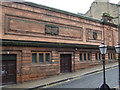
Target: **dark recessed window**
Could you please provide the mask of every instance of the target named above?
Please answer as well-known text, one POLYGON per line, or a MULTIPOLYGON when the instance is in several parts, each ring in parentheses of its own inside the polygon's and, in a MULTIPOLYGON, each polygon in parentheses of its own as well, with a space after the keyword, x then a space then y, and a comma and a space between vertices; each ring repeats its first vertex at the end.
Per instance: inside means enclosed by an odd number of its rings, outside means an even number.
POLYGON ((116 59, 115 54, 113 54, 113 59, 116 59))
POLYGON ((90 60, 90 54, 88 52, 88 60, 90 60))
POLYGON ((95 55, 96 60, 98 60, 97 53, 95 55))
POLYGON ((46 52, 36 52, 34 53, 33 51, 32 56, 32 63, 42 64, 43 63, 50 63, 51 57, 50 58, 51 54, 52 53, 46 52))
POLYGON ((86 62, 86 53, 84 53, 84 59, 86 62))
POLYGON ((111 52, 111 59, 113 59, 113 54, 111 52))
POLYGON ((101 60, 101 54, 99 52, 99 60, 101 60))
POLYGON ((108 59, 110 59, 110 54, 108 52, 108 59))
POLYGON ((82 61, 82 52, 80 55, 80 61, 82 61))
POLYGON ((32 53, 32 63, 37 63, 37 53, 32 53))
POLYGON ((39 53, 39 63, 40 63, 44 62, 43 53, 39 53))
POLYGON ((48 53, 44 54, 46 55, 46 62, 50 62, 50 54, 48 53))

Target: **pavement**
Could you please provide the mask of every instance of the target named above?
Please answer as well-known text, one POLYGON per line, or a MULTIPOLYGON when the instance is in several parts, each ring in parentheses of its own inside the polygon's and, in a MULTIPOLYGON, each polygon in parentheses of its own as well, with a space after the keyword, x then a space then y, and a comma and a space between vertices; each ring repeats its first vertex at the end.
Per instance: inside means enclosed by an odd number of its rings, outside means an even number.
MULTIPOLYGON (((22 83, 15 84, 4 86, 2 87, 7 88, 27 88, 25 89, 32 88, 30 89, 37 88, 37 87, 44 88, 45 87, 53 84, 62 82, 72 79, 79 77, 80 77, 91 74, 102 71, 103 69, 102 70, 103 66, 101 65, 96 65, 98 66, 93 66, 89 68, 77 70, 78 71, 67 73, 61 74, 47 77, 47 78, 35 80, 22 83)), ((116 62, 114 63, 112 63, 106 64, 106 69, 108 69, 113 68, 118 66, 118 63, 116 62)), ((115 88, 118 88, 117 84, 115 88)))

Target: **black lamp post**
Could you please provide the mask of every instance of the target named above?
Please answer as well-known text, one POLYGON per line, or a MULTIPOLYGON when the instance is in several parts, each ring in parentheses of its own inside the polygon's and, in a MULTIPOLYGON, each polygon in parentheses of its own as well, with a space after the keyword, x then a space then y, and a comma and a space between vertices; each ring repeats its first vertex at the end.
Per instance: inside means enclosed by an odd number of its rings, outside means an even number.
POLYGON ((115 47, 116 52, 118 53, 118 59, 119 71, 119 90, 120 88, 120 45, 117 41, 117 45, 115 47))
POLYGON ((102 55, 103 65, 103 83, 100 87, 99 90, 110 90, 110 87, 106 84, 105 73, 105 55, 107 51, 107 44, 106 46, 102 40, 101 46, 100 44, 99 48, 102 55))

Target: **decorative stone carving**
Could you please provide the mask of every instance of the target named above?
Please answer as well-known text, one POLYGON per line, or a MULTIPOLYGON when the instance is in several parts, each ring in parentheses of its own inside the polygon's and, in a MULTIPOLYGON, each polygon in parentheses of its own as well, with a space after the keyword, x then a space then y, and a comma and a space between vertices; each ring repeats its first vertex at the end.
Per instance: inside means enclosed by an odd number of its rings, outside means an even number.
POLYGON ((57 26, 51 25, 45 25, 45 32, 46 34, 57 35, 59 34, 59 28, 57 26))
POLYGON ((96 40, 97 38, 97 32, 93 32, 93 39, 96 40))
POLYGON ((85 29, 87 30, 86 33, 86 41, 91 42, 101 42, 102 36, 102 31, 98 30, 94 30, 89 28, 85 29))

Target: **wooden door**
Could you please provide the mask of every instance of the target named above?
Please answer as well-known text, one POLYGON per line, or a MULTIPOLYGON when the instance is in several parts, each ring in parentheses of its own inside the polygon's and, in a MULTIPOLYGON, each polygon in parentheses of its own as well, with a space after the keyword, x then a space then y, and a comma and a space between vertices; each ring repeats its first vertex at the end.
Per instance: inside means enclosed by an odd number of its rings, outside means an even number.
MULTIPOLYGON (((12 58, 10 58, 10 57, 13 57, 11 56, 9 57, 9 55, 8 56, 6 55, 5 56, 2 55, 3 57, 2 57, 2 71, 1 71, 1 74, 2 74, 2 85, 14 84, 13 83, 16 83, 16 60, 15 60, 14 59, 12 60, 12 58), (7 60, 8 58, 9 60, 7 60), (6 58, 7 57, 7 58, 6 58)), ((13 56, 14 57, 14 56, 13 56)))
POLYGON ((60 57, 60 72, 62 73, 67 72, 71 72, 71 54, 61 54, 60 57))

